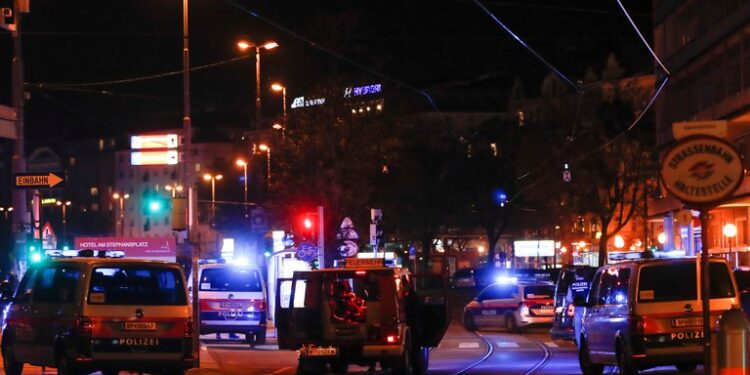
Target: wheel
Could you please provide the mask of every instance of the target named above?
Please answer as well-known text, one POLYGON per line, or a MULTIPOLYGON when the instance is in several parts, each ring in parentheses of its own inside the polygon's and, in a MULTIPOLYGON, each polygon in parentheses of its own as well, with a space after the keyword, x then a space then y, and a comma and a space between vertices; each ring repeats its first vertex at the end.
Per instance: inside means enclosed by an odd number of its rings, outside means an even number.
POLYGON ((335 361, 330 363, 331 372, 334 374, 347 374, 349 365, 348 363, 341 361, 335 361))
POLYGON ((299 359, 297 368, 296 373, 298 375, 314 375, 323 374, 325 369, 325 363, 323 362, 306 359, 299 359))
POLYGON ((264 345, 266 342, 266 329, 264 328, 256 333, 255 338, 255 344, 258 345, 264 345))
POLYGON ((675 366, 679 372, 685 373, 692 372, 697 368, 697 364, 695 363, 680 363, 682 364, 678 364, 675 366))
POLYGON ((18 361, 15 357, 13 353, 12 344, 12 340, 10 335, 6 335, 3 339, 2 348, 3 362, 4 370, 7 375, 21 375, 23 371, 24 363, 18 361))
POLYGON ((467 331, 475 331, 477 328, 473 315, 469 312, 464 313, 464 326, 467 331))
POLYGON ((515 318, 511 315, 507 315, 505 319, 505 328, 508 333, 520 333, 520 330, 516 322, 515 318))
POLYGON ((632 358, 628 355, 627 350, 622 344, 618 342, 616 351, 617 363, 620 375, 635 375, 639 372, 632 361, 632 358))
POLYGON ((404 342, 404 348, 403 352, 401 356, 397 361, 391 362, 389 367, 392 375, 411 375, 413 370, 411 358, 411 352, 409 349, 411 346, 411 339, 408 334, 404 342))
POLYGON ((602 364, 598 364, 591 362, 589 353, 586 342, 582 340, 579 350, 579 365, 583 375, 600 375, 603 373, 604 367, 602 364))
POLYGON ((416 347, 412 354, 412 361, 414 373, 416 375, 426 375, 429 367, 429 360, 430 352, 429 347, 416 347))
POLYGON ((57 370, 58 375, 77 375, 78 373, 63 350, 58 354, 57 365, 57 370))

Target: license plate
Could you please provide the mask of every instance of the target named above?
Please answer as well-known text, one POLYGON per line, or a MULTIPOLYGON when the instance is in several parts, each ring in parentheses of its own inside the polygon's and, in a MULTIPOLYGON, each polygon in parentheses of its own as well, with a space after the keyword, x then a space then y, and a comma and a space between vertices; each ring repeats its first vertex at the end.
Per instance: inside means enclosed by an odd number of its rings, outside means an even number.
POLYGON ((123 327, 125 331, 156 331, 156 322, 125 322, 123 327))
POLYGON ((670 334, 671 341, 672 340, 688 340, 701 339, 705 336, 703 336, 703 331, 689 331, 685 332, 675 332, 670 334))
POLYGON ((337 354, 337 348, 335 347, 316 347, 312 348, 308 348, 307 351, 308 356, 336 356, 337 354))
POLYGON ((672 323, 673 327, 681 327, 698 326, 702 326, 703 324, 703 318, 701 317, 693 317, 691 318, 677 318, 672 320, 672 323))
POLYGON ((223 308, 240 308, 242 307, 242 303, 240 302, 221 302, 220 305, 223 308))
POLYGON ((496 310, 492 309, 493 310, 482 310, 482 315, 496 315, 496 310))

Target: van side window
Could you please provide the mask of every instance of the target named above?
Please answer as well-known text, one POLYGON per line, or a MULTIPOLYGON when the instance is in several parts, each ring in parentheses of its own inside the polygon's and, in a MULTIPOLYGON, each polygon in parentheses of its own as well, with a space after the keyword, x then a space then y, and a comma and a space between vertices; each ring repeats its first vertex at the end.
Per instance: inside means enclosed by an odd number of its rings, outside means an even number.
POLYGON ((624 268, 614 268, 609 271, 602 274, 602 285, 601 294, 604 299, 604 304, 622 304, 627 303, 630 269, 624 268))
POLYGON ((32 290, 31 287, 33 282, 34 276, 36 273, 36 269, 31 269, 27 271, 19 284, 15 294, 15 298, 16 302, 29 302, 31 295, 32 290))
POLYGON ((63 303, 69 303, 73 301, 75 296, 75 290, 80 273, 79 269, 66 265, 58 265, 53 267, 49 266, 41 269, 37 271, 38 276, 34 285, 34 302, 63 303))
POLYGON ((589 292, 588 301, 595 305, 598 305, 600 300, 599 296, 601 277, 601 272, 598 272, 595 276, 592 282, 590 291, 589 292))

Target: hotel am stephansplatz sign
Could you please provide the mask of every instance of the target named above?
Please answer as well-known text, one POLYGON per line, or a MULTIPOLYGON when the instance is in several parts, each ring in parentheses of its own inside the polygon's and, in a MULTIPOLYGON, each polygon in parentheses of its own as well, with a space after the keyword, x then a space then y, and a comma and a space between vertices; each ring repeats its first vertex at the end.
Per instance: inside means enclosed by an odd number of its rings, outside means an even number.
POLYGON ((723 139, 711 136, 700 135, 686 137, 682 139, 666 153, 661 165, 661 177, 668 191, 684 203, 698 207, 709 206, 732 195, 741 184, 744 174, 743 162, 740 154, 735 147, 723 139))

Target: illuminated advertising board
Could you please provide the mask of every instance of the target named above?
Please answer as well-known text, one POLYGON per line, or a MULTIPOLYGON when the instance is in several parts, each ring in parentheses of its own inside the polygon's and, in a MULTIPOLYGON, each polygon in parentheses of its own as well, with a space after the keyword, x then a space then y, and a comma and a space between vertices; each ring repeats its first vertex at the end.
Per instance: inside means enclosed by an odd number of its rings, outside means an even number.
POLYGON ((135 135, 131 137, 131 149, 137 150, 150 149, 176 149, 178 146, 178 134, 161 134, 159 135, 135 135))
POLYGON ((516 257, 536 257, 538 256, 543 257, 547 256, 552 257, 555 255, 555 242, 552 240, 526 240, 522 241, 514 241, 514 253, 516 257))
POLYGON ((137 166, 138 165, 174 165, 178 164, 178 150, 162 150, 160 151, 137 151, 131 152, 131 165, 137 166))

